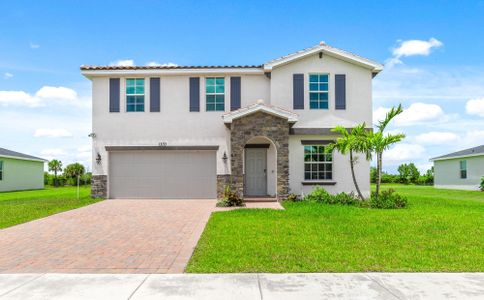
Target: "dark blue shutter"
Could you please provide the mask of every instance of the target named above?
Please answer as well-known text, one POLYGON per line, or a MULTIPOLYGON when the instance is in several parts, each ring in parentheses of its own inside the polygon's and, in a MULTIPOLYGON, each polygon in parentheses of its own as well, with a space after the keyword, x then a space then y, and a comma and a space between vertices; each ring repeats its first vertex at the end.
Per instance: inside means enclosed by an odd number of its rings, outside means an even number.
POLYGON ((109 111, 112 112, 120 112, 120 79, 118 78, 110 78, 109 83, 109 111))
POLYGON ((160 112, 160 78, 150 78, 150 111, 153 112, 160 112))
POLYGON ((342 110, 346 109, 346 78, 345 74, 336 74, 335 77, 335 109, 340 109, 342 110))
POLYGON ((231 111, 236 110, 240 108, 241 106, 241 77, 231 77, 230 80, 230 87, 231 111))
POLYGON ((190 109, 189 107, 190 112, 199 112, 200 110, 200 78, 198 77, 190 77, 189 82, 189 98, 190 104, 189 102, 190 109))
POLYGON ((293 74, 293 108, 296 109, 304 109, 304 74, 293 74))

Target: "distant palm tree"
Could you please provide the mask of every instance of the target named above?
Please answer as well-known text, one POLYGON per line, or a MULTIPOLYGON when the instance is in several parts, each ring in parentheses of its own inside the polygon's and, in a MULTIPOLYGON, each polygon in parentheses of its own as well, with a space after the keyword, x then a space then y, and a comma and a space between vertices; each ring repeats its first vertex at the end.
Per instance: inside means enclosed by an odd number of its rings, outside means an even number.
POLYGON ((406 135, 402 134, 390 134, 384 135, 384 131, 386 127, 391 120, 398 115, 403 112, 401 104, 397 108, 393 107, 386 115, 384 120, 380 120, 377 126, 378 130, 377 132, 370 132, 368 135, 368 140, 371 146, 371 150, 376 153, 377 157, 377 173, 376 190, 375 197, 378 198, 380 189, 381 182, 382 164, 382 157, 383 151, 387 150, 390 146, 404 139, 406 135))
POLYGON ((340 134, 341 136, 336 139, 336 142, 329 144, 326 148, 326 153, 331 153, 335 150, 344 155, 347 155, 349 152, 350 165, 353 182, 355 186, 358 195, 361 200, 364 200, 363 194, 362 194, 356 179, 354 168, 354 166, 357 162, 357 157, 354 157, 354 154, 358 153, 362 153, 366 155, 367 160, 371 159, 371 153, 369 148, 367 136, 366 131, 366 124, 364 123, 358 125, 349 131, 349 130, 342 126, 336 126, 332 131, 340 134))
POLYGON ((62 163, 60 160, 52 159, 48 164, 49 171, 54 172, 54 186, 57 187, 57 172, 61 172, 62 170, 62 163))

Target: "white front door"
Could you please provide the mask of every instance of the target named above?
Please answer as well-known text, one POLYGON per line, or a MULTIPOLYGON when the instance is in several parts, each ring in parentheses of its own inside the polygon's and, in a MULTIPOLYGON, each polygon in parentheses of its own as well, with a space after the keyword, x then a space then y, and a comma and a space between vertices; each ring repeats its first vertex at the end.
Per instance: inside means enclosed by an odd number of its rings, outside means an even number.
POLYGON ((267 166, 267 149, 263 148, 245 148, 245 196, 263 196, 267 195, 267 178, 266 174, 267 166))

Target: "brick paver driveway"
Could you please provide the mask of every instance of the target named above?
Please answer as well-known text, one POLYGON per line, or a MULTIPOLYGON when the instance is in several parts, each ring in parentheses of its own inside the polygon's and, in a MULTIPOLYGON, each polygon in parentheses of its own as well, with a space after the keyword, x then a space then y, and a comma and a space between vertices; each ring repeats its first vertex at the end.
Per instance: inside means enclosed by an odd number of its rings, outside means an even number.
POLYGON ((89 206, 54 215, 5 229, 0 231, 0 273, 36 272, 89 273, 178 273, 183 271, 211 213, 215 208, 215 200, 106 200, 89 206))

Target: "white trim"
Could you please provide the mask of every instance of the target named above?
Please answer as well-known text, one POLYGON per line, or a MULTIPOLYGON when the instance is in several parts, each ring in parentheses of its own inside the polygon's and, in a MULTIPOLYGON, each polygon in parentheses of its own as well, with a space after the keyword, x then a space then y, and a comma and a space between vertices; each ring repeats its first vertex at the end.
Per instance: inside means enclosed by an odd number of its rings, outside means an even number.
POLYGON ((383 70, 383 65, 378 63, 353 54, 337 48, 334 48, 324 44, 316 46, 270 61, 263 65, 264 71, 269 72, 274 68, 283 65, 287 64, 293 61, 301 59, 307 56, 315 54, 319 52, 323 52, 323 54, 329 55, 355 64, 364 67, 371 69, 374 73, 378 73, 383 70))
POLYGON ((223 115, 222 117, 225 123, 232 123, 233 120, 259 111, 263 112, 279 117, 286 119, 291 123, 294 123, 298 121, 298 117, 297 114, 278 108, 274 106, 268 106, 263 103, 259 102, 251 105, 223 115))
POLYGON ((48 162, 48 160, 40 159, 25 158, 21 157, 13 156, 4 155, 0 155, 0 158, 7 158, 11 159, 24 160, 29 161, 44 162, 42 163, 48 162))
POLYGON ((437 158, 432 158, 428 161, 436 161, 447 160, 463 158, 472 157, 480 156, 484 156, 484 153, 478 153, 474 154, 462 155, 449 157, 437 158))
POLYGON ((144 76, 165 75, 178 75, 201 74, 223 75, 228 74, 239 74, 260 75, 264 75, 264 70, 261 68, 202 68, 200 69, 159 69, 149 70, 145 69, 135 70, 128 70, 124 69, 114 70, 81 70, 82 75, 88 78, 98 76, 110 76, 114 75, 125 76, 140 75, 144 76))

